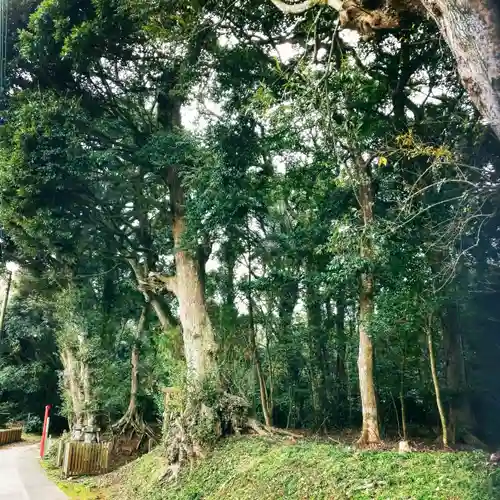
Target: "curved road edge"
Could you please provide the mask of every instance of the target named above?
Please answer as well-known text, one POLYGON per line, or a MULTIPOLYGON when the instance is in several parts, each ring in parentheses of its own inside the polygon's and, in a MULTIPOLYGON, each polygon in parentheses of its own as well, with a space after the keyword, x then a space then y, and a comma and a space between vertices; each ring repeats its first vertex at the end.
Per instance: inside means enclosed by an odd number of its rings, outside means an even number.
POLYGON ((0 500, 64 500, 68 498, 56 485, 49 480, 39 462, 37 445, 21 445, 4 448, 0 448, 0 500))

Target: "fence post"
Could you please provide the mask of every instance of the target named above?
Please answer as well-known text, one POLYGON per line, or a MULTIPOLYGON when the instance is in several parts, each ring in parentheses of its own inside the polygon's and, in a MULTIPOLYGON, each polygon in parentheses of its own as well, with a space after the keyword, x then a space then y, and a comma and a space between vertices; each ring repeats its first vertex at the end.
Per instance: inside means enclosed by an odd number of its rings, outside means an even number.
POLYGON ((111 441, 110 441, 107 446, 105 456, 105 465, 104 469, 106 473, 109 469, 109 461, 110 455, 112 451, 113 446, 113 442, 111 441))
POLYGON ((64 444, 60 441, 59 446, 57 460, 59 466, 62 466, 62 471, 66 477, 71 476, 99 474, 108 472, 109 468, 110 457, 112 450, 113 442, 103 443, 94 443, 68 442, 64 444), (64 445, 64 451, 61 450, 64 445))
POLYGON ((69 443, 65 443, 64 450, 63 468, 63 472, 65 476, 68 476, 69 471, 70 455, 70 447, 71 443, 67 442, 69 443))
POLYGON ((61 467, 63 463, 63 453, 64 445, 63 441, 59 441, 58 446, 57 460, 56 463, 58 467, 61 467))

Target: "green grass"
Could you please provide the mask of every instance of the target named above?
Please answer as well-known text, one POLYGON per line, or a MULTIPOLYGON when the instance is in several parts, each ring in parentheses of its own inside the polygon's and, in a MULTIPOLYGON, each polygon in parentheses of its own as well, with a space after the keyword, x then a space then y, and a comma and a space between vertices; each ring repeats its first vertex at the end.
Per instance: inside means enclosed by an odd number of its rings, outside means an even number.
POLYGON ((500 473, 489 468, 483 453, 453 453, 419 452, 403 455, 393 452, 360 452, 343 447, 311 442, 288 445, 286 441, 246 437, 225 440, 209 457, 198 462, 190 471, 188 466, 175 483, 167 484, 159 482, 159 478, 165 470, 165 464, 159 449, 126 466, 110 477, 115 483, 112 497, 130 500, 249 500, 300 499, 317 500, 368 499, 391 500, 429 499, 456 500, 487 500, 500 499, 500 473))
POLYGON ((40 443, 41 438, 41 434, 31 433, 27 433, 23 432, 22 437, 22 441, 32 444, 36 444, 40 443))
POLYGON ((65 479, 62 474, 60 469, 53 465, 50 460, 45 459, 41 461, 42 466, 45 470, 50 480, 56 484, 59 488, 69 499, 78 500, 101 500, 106 498, 105 493, 95 486, 93 478, 82 478, 70 480, 65 479))

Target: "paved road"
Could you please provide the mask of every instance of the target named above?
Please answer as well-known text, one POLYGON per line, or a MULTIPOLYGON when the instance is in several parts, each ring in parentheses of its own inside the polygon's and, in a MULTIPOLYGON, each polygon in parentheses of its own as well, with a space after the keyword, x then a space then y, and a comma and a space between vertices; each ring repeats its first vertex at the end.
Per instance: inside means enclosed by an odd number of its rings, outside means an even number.
POLYGON ((0 448, 0 500, 63 500, 68 498, 47 478, 39 463, 37 452, 38 450, 38 445, 19 445, 6 448, 0 448))

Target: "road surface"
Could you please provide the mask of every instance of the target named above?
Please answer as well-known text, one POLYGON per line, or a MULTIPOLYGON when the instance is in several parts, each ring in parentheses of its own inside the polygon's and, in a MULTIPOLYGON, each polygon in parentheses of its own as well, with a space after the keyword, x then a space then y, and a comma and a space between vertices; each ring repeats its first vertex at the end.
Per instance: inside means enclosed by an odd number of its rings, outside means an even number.
POLYGON ((44 471, 39 464, 37 445, 18 445, 13 447, 0 448, 0 500, 63 500, 67 498, 47 477, 44 471))

